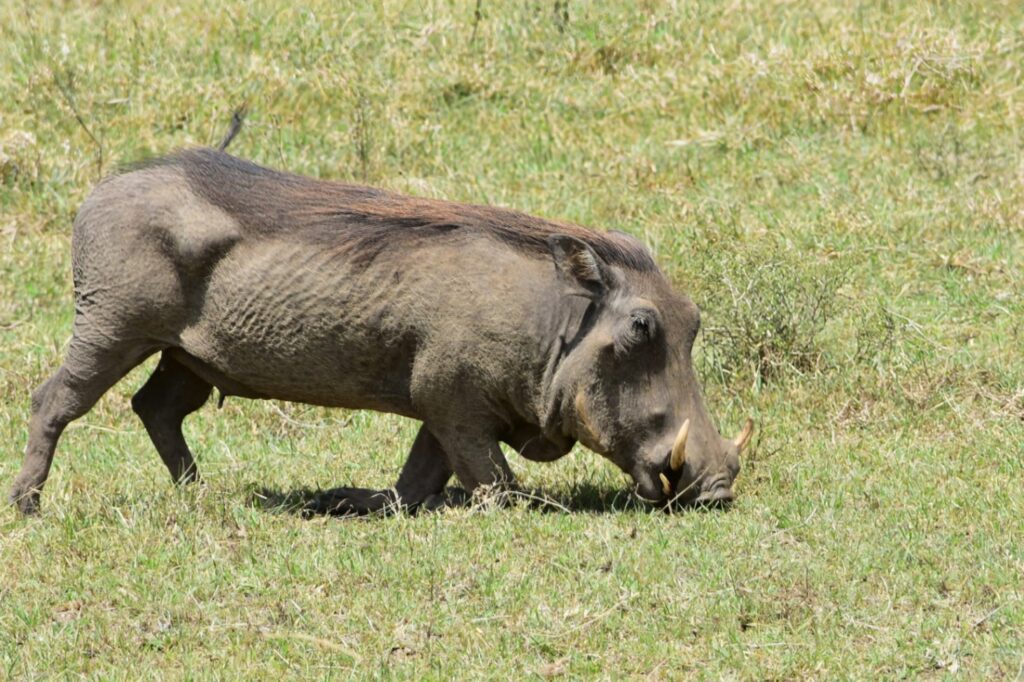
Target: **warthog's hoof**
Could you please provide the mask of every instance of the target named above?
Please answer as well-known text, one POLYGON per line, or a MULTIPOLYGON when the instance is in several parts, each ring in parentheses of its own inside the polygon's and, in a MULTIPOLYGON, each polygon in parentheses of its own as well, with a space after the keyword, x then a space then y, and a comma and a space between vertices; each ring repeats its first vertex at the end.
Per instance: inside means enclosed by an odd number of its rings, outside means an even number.
POLYGON ((16 485, 10 494, 9 501, 12 505, 16 506, 23 515, 30 516, 38 513, 40 506, 40 495, 38 490, 25 490, 16 485))

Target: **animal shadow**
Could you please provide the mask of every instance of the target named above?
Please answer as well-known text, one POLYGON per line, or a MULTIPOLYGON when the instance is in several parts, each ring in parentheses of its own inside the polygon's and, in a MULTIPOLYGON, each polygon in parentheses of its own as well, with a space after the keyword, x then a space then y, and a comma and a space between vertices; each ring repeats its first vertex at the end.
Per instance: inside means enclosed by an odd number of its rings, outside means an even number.
POLYGON ((345 518, 378 518, 401 514, 415 515, 434 512, 448 508, 487 509, 497 507, 523 507, 542 513, 583 514, 600 514, 652 509, 627 491, 583 482, 566 489, 550 491, 524 490, 499 490, 471 496, 461 488, 451 487, 421 504, 412 506, 397 504, 391 492, 349 487, 326 489, 304 487, 287 490, 265 487, 252 490, 249 500, 250 506, 271 513, 285 513, 310 518, 327 516, 345 518))

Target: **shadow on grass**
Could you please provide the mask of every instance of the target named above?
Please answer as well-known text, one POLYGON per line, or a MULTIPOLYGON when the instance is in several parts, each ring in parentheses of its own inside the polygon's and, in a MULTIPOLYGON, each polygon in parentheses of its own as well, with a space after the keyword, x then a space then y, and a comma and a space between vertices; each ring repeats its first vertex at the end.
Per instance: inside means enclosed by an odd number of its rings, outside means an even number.
MULTIPOLYGON (((660 509, 644 503, 625 490, 585 483, 554 493, 535 491, 496 491, 473 499, 460 488, 447 488, 444 494, 425 504, 411 507, 389 503, 374 511, 357 510, 338 502, 344 499, 344 490, 363 497, 376 491, 354 488, 338 488, 330 490, 303 488, 288 490, 261 488, 251 491, 249 502, 251 506, 270 513, 287 513, 309 518, 324 516, 369 518, 402 514, 415 515, 447 508, 464 508, 523 507, 543 513, 584 514, 597 514, 631 512, 654 512, 660 509)), ((388 491, 379 491, 386 496, 388 491)))

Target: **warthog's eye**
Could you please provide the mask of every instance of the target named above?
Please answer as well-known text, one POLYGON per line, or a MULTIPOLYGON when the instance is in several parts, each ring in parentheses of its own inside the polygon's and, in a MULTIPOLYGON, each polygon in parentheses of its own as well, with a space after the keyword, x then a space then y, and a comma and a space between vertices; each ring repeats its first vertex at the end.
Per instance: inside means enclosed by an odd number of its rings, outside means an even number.
POLYGON ((652 310, 639 310, 633 312, 630 316, 628 336, 629 345, 634 345, 641 344, 650 340, 654 337, 656 326, 655 316, 652 310))

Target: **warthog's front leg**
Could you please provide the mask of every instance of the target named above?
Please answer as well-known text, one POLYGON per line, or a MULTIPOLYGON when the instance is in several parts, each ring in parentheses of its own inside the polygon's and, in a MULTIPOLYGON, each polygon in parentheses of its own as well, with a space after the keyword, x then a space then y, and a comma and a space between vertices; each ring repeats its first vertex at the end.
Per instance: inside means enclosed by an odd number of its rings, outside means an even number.
POLYGON ((453 469, 460 482, 467 492, 476 495, 490 491, 505 491, 518 489, 515 476, 508 463, 497 439, 486 426, 473 427, 463 423, 447 428, 439 429, 438 437, 448 455, 453 469))
POLYGON ((415 509, 424 504, 432 509, 442 505, 439 501, 452 474, 452 469, 445 452, 438 441, 425 426, 421 426, 395 488, 386 490, 342 487, 321 492, 305 506, 306 512, 315 514, 355 515, 359 514, 382 513, 403 508, 415 509))

